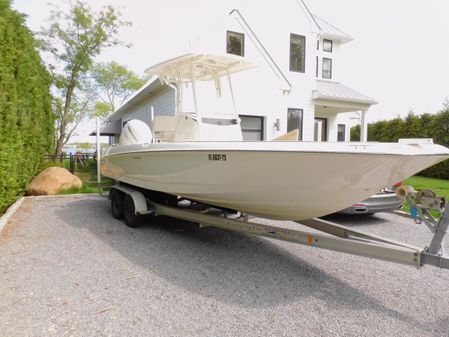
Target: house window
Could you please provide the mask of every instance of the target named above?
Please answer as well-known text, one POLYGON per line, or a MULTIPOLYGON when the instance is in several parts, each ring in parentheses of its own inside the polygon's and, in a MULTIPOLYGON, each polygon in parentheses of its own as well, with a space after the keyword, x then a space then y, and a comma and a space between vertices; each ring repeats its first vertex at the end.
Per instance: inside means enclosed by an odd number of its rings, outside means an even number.
POLYGON ((322 77, 326 79, 331 79, 332 77, 332 59, 328 58, 323 58, 322 63, 322 77))
POLYGON ((331 40, 324 39, 323 42, 323 51, 328 52, 332 52, 333 48, 333 41, 331 40))
POLYGON ((300 35, 290 34, 290 71, 305 73, 305 37, 300 35))
POLYGON ((227 38, 226 51, 229 55, 230 54, 238 55, 243 57, 244 55, 244 34, 230 31, 227 31, 227 38))
POLYGON ((317 44, 316 49, 319 50, 319 40, 317 40, 317 44))
POLYGON ((320 142, 323 141, 327 141, 327 119, 325 118, 321 118, 317 117, 315 118, 314 127, 314 141, 320 142))
POLYGON ((320 76, 319 75, 319 58, 320 57, 316 56, 316 77, 320 76))
POLYGON ((264 128, 263 117, 257 116, 253 116, 239 115, 241 122, 242 135, 244 141, 259 141, 263 140, 263 130, 264 128))
POLYGON ((344 142, 345 140, 346 129, 346 125, 344 124, 338 124, 337 141, 340 142, 344 142))
POLYGON ((288 108, 287 117, 287 132, 294 131, 292 130, 298 129, 299 131, 299 135, 297 139, 302 140, 303 115, 303 109, 288 108))

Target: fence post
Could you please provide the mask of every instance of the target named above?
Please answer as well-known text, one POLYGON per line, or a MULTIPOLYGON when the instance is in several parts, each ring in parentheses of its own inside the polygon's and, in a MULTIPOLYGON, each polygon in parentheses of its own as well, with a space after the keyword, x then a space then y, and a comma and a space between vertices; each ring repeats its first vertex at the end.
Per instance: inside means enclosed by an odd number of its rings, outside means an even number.
POLYGON ((74 167, 73 163, 74 165, 73 155, 74 154, 70 153, 69 162, 69 167, 70 173, 74 174, 74 167))

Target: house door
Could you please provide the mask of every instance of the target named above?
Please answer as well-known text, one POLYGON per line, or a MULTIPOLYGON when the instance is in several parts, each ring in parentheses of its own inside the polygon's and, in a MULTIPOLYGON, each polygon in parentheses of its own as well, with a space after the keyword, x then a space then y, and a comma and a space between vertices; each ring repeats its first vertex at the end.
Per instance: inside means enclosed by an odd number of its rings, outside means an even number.
POLYGON ((314 123, 314 141, 320 142, 323 141, 327 141, 327 120, 326 118, 322 118, 316 117, 314 123))

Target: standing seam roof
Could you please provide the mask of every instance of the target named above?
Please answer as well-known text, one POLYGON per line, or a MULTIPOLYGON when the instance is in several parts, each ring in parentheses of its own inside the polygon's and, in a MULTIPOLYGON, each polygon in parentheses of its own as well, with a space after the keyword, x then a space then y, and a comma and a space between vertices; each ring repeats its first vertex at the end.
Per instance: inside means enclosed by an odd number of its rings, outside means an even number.
POLYGON ((346 100, 364 103, 372 105, 379 103, 373 99, 350 88, 338 82, 325 81, 321 80, 316 80, 316 89, 314 92, 314 98, 320 98, 342 100, 346 100))

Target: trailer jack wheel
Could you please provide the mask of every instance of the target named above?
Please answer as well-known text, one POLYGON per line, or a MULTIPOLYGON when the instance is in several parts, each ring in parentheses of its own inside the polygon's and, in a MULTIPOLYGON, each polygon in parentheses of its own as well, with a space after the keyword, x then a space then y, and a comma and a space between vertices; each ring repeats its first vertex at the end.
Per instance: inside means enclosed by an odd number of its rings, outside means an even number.
POLYGON ((134 202, 131 196, 127 195, 126 195, 123 202, 123 209, 124 221, 126 225, 133 228, 138 227, 138 217, 135 213, 135 207, 134 202))
POLYGON ((117 219, 123 219, 123 194, 120 192, 114 189, 112 189, 110 193, 111 204, 112 216, 117 219))

